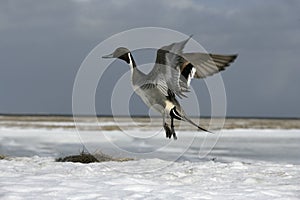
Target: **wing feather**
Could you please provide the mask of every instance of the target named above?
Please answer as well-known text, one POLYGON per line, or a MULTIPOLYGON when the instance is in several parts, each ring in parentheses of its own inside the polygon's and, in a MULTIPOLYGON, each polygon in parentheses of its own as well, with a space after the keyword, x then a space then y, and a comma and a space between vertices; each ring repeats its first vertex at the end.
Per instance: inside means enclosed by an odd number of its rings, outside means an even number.
MULTIPOLYGON (((216 54, 196 53, 184 53, 183 56, 186 61, 191 63, 196 69, 196 72, 194 78, 204 78, 208 76, 210 76, 223 70, 227 67, 236 59, 237 55, 224 55, 216 54)), ((182 72, 183 68, 181 68, 182 72)))
POLYGON ((184 93, 189 91, 190 82, 192 78, 204 78, 212 75, 226 69, 232 62, 236 59, 237 55, 224 55, 218 54, 196 53, 183 53, 183 49, 185 45, 191 37, 183 41, 177 43, 173 43, 167 46, 158 49, 157 54, 155 65, 151 72, 149 74, 150 79, 164 95, 168 96, 168 91, 170 91, 179 97, 186 97, 184 93))
POLYGON ((186 92, 187 88, 182 86, 182 80, 180 79, 181 75, 181 66, 184 61, 183 57, 181 56, 183 48, 188 41, 191 37, 183 41, 177 43, 173 43, 167 46, 161 47, 163 48, 158 49, 157 54, 155 65, 153 69, 150 73, 149 76, 153 78, 153 81, 157 84, 158 90, 159 88, 164 95, 168 89, 179 97, 186 97, 183 92, 186 92))

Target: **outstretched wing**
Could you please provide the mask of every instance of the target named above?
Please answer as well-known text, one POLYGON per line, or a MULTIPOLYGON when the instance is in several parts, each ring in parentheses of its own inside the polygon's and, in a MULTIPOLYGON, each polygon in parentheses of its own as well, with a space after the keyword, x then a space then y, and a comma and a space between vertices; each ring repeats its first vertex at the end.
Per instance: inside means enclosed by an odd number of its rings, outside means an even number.
POLYGON ((152 77, 152 81, 154 82, 164 95, 168 96, 168 90, 170 90, 179 97, 186 96, 182 93, 187 91, 187 88, 184 87, 181 78, 180 80, 181 72, 181 67, 184 62, 182 55, 182 51, 185 45, 191 37, 183 41, 176 43, 172 43, 171 45, 165 46, 157 50, 157 55, 155 65, 153 69, 148 76, 152 77))
POLYGON ((221 55, 217 54, 197 53, 183 53, 183 49, 185 45, 189 40, 191 36, 189 38, 183 41, 176 43, 160 48, 157 52, 156 63, 153 69, 149 75, 151 82, 156 85, 164 95, 168 96, 168 90, 172 91, 175 94, 180 97, 186 97, 184 93, 189 91, 191 79, 196 78, 204 78, 212 75, 226 69, 232 62, 236 59, 237 55, 221 55))
POLYGON ((182 56, 184 59, 184 63, 180 66, 181 74, 181 79, 184 84, 184 88, 185 87, 189 88, 191 79, 194 78, 203 78, 207 77, 224 70, 236 59, 237 55, 224 55, 216 54, 196 53, 183 53, 182 56))
POLYGON ((185 53, 181 56, 183 56, 185 60, 185 65, 181 65, 181 71, 183 71, 185 66, 189 63, 190 63, 195 67, 196 71, 194 77, 195 78, 204 78, 208 76, 210 76, 220 71, 225 70, 225 68, 229 66, 231 62, 232 62, 236 59, 237 55, 224 55, 216 54, 196 53, 185 53))

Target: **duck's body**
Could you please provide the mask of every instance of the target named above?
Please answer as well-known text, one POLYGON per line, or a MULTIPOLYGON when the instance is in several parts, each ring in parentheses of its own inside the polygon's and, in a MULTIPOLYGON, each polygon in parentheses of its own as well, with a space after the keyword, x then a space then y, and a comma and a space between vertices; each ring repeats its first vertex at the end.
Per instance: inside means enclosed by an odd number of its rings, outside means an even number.
POLYGON ((145 74, 138 69, 131 53, 129 50, 123 47, 118 48, 111 54, 107 56, 103 56, 103 58, 118 58, 127 62, 131 70, 131 82, 134 90, 148 107, 153 109, 162 114, 163 120, 163 126, 166 132, 166 137, 177 139, 174 128, 173 119, 186 121, 197 127, 199 129, 208 132, 209 131, 197 125, 187 117, 176 98, 176 96, 185 97, 184 93, 189 91, 190 82, 192 78, 203 78, 211 75, 225 69, 236 57, 236 55, 216 55, 201 53, 182 53, 184 46, 190 38, 186 40, 163 47, 157 51, 156 63, 150 74, 145 74), (171 129, 165 120, 166 116, 171 119, 171 129))
POLYGON ((133 72, 131 78, 133 88, 136 94, 138 94, 146 105, 150 108, 154 109, 163 115, 165 111, 161 108, 165 108, 166 110, 170 109, 170 103, 176 104, 179 108, 179 104, 176 99, 177 98, 170 98, 170 96, 168 96, 164 95, 161 91, 156 85, 152 83, 150 83, 140 84, 146 81, 146 82, 150 82, 152 80, 147 80, 148 76, 144 74, 136 68, 135 67, 133 72))

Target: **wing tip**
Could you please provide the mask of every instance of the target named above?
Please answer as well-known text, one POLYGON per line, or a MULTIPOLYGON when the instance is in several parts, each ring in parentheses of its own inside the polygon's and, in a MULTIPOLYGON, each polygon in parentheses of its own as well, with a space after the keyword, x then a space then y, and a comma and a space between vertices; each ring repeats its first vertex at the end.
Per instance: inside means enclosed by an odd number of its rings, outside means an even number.
POLYGON ((232 59, 231 62, 234 62, 237 57, 238 57, 238 53, 234 54, 231 55, 232 59))

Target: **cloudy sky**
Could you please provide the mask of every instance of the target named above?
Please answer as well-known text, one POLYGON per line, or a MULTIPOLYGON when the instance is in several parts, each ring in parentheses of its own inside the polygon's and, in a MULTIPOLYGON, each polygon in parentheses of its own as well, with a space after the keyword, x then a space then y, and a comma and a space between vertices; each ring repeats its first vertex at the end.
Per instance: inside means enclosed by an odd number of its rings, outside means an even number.
MULTIPOLYGON (((72 92, 74 80, 81 63, 90 51, 98 44, 112 35, 132 28, 150 26, 169 28, 192 36, 208 51, 222 53, 238 53, 239 57, 233 65, 222 73, 227 95, 227 115, 232 116, 287 117, 300 117, 300 61, 300 0, 283 0, 263 1, 259 0, 243 1, 228 0, 204 1, 183 1, 163 0, 143 1, 137 0, 107 1, 85 0, 53 0, 49 1, 29 0, 1 0, 0 5, 0 113, 31 113, 72 114, 72 92)), ((109 94, 107 99, 97 103, 98 114, 109 114, 109 94)), ((134 106, 133 113, 142 114, 145 108, 138 98, 133 97, 134 106)), ((209 115, 209 109, 203 109, 203 115, 209 115)), ((204 88, 201 81, 197 87, 204 88)), ((120 74, 116 68, 111 71, 120 74)), ((111 83, 106 81, 108 89, 111 83)), ((193 85, 198 84, 194 80, 193 85)))

